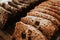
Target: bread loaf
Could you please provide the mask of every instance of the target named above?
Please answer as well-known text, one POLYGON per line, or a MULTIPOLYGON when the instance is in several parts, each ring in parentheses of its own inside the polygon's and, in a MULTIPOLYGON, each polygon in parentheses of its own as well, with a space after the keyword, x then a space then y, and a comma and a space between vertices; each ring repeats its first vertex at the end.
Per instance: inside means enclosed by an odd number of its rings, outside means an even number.
POLYGON ((50 21, 46 19, 39 17, 41 18, 37 17, 31 16, 27 16, 23 18, 22 17, 21 21, 27 24, 29 24, 37 28, 38 30, 42 31, 42 33, 49 37, 51 37, 57 29, 57 26, 56 26, 50 21))

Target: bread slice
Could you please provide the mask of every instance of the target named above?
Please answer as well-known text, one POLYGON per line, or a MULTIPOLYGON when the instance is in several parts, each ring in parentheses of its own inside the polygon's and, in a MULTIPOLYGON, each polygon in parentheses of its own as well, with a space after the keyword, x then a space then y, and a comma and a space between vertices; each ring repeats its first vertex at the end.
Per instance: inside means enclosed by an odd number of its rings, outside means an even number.
POLYGON ((60 0, 46 0, 52 3, 50 4, 56 5, 60 6, 59 4, 60 2, 60 0))
POLYGON ((18 9, 8 4, 2 3, 2 5, 1 6, 5 9, 13 13, 17 13, 18 9))
POLYGON ((19 5, 18 5, 12 2, 8 2, 9 5, 14 7, 18 9, 18 10, 21 9, 23 9, 21 8, 25 6, 19 5))
POLYGON ((21 18, 21 21, 27 24, 32 25, 38 29, 38 30, 42 31, 43 34, 47 36, 48 36, 49 39, 52 35, 53 37, 53 35, 57 30, 58 27, 55 25, 50 21, 46 19, 39 17, 30 16, 26 16, 26 17, 21 18))
POLYGON ((57 3, 52 2, 48 1, 47 4, 52 5, 51 7, 57 9, 55 10, 60 10, 60 5, 58 3, 57 5, 58 1, 57 3))
POLYGON ((25 6, 29 6, 29 4, 24 3, 18 1, 20 0, 12 0, 12 2, 18 5, 21 5, 25 7, 25 6))
POLYGON ((58 6, 55 6, 47 4, 43 6, 38 5, 40 6, 34 7, 37 8, 44 8, 44 9, 52 11, 59 15, 60 15, 60 10, 58 6))
POLYGON ((13 35, 14 39, 19 40, 48 40, 41 32, 32 26, 30 25, 25 24, 22 22, 17 22, 16 25, 15 30, 13 35))
POLYGON ((16 4, 20 5, 22 4, 18 1, 20 0, 12 0, 12 2, 16 4))
POLYGON ((55 17, 59 20, 60 20, 60 16, 54 12, 49 10, 47 10, 43 8, 37 8, 33 10, 35 11, 42 12, 43 13, 51 15, 55 17))
POLYGON ((5 25, 7 21, 9 16, 10 16, 11 13, 3 8, 1 6, 0 9, 0 28, 2 29, 4 25, 5 25))
POLYGON ((33 10, 29 12, 28 11, 27 16, 32 16, 41 17, 47 19, 51 21, 56 25, 59 26, 60 25, 60 21, 54 17, 48 14, 46 14, 41 12, 33 11, 33 10))

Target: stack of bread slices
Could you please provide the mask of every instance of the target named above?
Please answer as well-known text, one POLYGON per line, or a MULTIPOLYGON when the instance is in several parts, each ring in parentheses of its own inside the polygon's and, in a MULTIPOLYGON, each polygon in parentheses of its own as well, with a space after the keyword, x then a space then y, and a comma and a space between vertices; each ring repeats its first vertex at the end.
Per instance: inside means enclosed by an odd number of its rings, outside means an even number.
MULTIPOLYGON (((29 8, 29 7, 32 4, 34 5, 36 2, 39 2, 39 0, 0 0, 0 40, 12 40, 11 38, 13 37, 10 37, 11 35, 8 34, 9 34, 2 31, 3 28, 5 28, 6 23, 9 24, 9 22, 8 21, 10 20, 12 22, 12 17, 15 17, 16 15, 18 15, 18 12, 19 12, 19 14, 23 14, 21 12, 24 11, 24 9, 28 10, 27 8, 29 8), (7 22, 8 22, 8 23, 7 22)), ((9 27, 10 28, 10 27, 9 27)), ((8 28, 7 29, 8 29, 8 28)), ((8 30, 7 31, 8 31, 8 30)))
POLYGON ((15 28, 15 30, 13 34, 13 39, 20 40, 50 40, 51 38, 58 29, 59 31, 60 23, 60 7, 59 3, 60 5, 60 0, 50 0, 46 1, 40 4, 33 9, 29 12, 27 14, 25 17, 21 18, 21 21, 17 22, 15 28))

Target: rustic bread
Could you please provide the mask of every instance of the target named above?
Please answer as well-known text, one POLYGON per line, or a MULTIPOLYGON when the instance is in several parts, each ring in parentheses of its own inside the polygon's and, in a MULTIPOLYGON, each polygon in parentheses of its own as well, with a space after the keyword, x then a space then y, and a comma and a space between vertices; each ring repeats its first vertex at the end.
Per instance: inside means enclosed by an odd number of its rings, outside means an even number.
POLYGON ((16 25, 15 30, 13 36, 14 39, 17 40, 47 40, 47 38, 38 30, 32 26, 30 25, 25 24, 22 22, 17 22, 16 25))
POLYGON ((31 11, 27 13, 27 16, 32 16, 41 17, 47 19, 51 21, 56 25, 59 26, 60 24, 59 20, 58 20, 54 17, 48 14, 45 14, 41 12, 33 11, 31 11))
POLYGON ((60 11, 58 6, 54 6, 47 4, 43 6, 38 6, 35 8, 44 8, 44 9, 52 11, 59 15, 60 15, 60 11))
POLYGON ((31 16, 28 16, 21 18, 21 21, 27 24, 33 25, 35 27, 39 30, 43 32, 42 33, 46 35, 46 37, 47 35, 49 39, 52 35, 53 37, 54 32, 56 32, 58 27, 56 26, 50 21, 46 19, 39 17, 41 18, 37 17, 31 16))
POLYGON ((60 20, 60 16, 54 12, 52 11, 47 10, 43 8, 37 8, 33 10, 35 11, 42 12, 43 13, 51 15, 55 17, 59 20, 60 20))
POLYGON ((3 3, 2 7, 9 11, 13 13, 17 13, 18 9, 8 4, 5 4, 3 3))

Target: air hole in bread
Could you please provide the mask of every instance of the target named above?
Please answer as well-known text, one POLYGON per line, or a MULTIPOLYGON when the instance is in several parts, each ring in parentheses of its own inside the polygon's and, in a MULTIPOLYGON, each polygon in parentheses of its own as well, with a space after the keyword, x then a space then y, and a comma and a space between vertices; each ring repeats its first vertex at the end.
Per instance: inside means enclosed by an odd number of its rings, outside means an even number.
POLYGON ((16 40, 13 36, 13 39, 11 40, 16 40))
POLYGON ((25 39, 26 38, 26 34, 24 30, 21 35, 22 39, 25 39))
POLYGON ((28 40, 31 40, 31 36, 32 32, 31 30, 28 30, 28 34, 29 32, 28 37, 29 35, 28 40))
POLYGON ((41 22, 37 21, 36 20, 35 25, 39 26, 39 23, 41 22))
POLYGON ((28 37, 28 40, 31 40, 31 37, 28 37))

